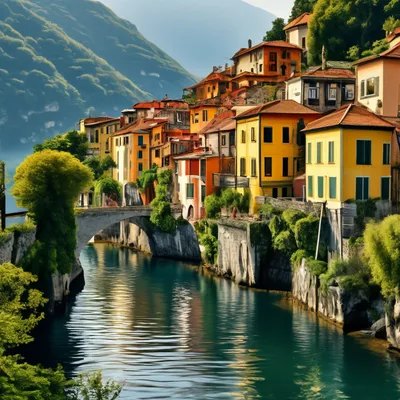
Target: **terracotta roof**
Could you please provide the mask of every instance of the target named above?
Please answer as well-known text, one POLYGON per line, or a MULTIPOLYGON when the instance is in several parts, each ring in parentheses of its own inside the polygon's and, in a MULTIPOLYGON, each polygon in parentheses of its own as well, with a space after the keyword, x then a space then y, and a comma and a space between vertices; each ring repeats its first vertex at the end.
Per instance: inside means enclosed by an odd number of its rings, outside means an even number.
POLYGON ((194 109, 205 106, 212 106, 219 107, 221 104, 221 99, 218 97, 214 97, 214 98, 202 100, 203 101, 199 101, 195 104, 190 106, 191 109, 194 109))
POLYGON ((286 30, 299 26, 304 25, 308 25, 309 22, 312 16, 312 13, 306 12, 301 15, 293 20, 282 29, 286 30))
POLYGON ((398 43, 398 44, 391 48, 383 52, 378 55, 374 55, 367 57, 361 59, 353 63, 353 65, 358 65, 374 60, 381 58, 389 58, 400 59, 400 43, 398 43))
POLYGON ((389 117, 383 116, 382 118, 386 120, 388 122, 392 124, 396 127, 396 131, 400 133, 400 117, 389 117))
POLYGON ((291 78, 287 81, 298 78, 305 77, 309 78, 332 79, 351 79, 355 80, 356 77, 352 70, 346 69, 330 68, 323 71, 321 66, 317 68, 311 68, 305 72, 296 74, 291 78))
POLYGON ((287 42, 282 40, 276 40, 278 41, 263 42, 257 45, 250 48, 244 48, 240 49, 237 53, 236 52, 232 58, 232 59, 236 58, 254 50, 258 48, 265 47, 274 47, 289 48, 299 50, 303 51, 302 50, 302 48, 296 45, 287 42))
POLYGON ((386 39, 389 43, 395 39, 396 37, 400 35, 400 27, 399 27, 395 29, 386 39))
POLYGON ((200 150, 196 152, 192 152, 186 155, 178 156, 179 157, 174 157, 174 160, 183 160, 192 159, 211 158, 217 157, 219 156, 209 151, 200 150))
POLYGON ((133 107, 133 109, 137 110, 138 109, 149 109, 153 108, 157 109, 172 108, 187 108, 187 104, 183 101, 179 100, 171 100, 167 98, 162 99, 161 101, 155 100, 148 102, 144 102, 136 103, 133 107))
POLYGON ((204 134, 212 133, 220 131, 224 131, 235 130, 236 126, 236 122, 233 118, 235 115, 235 111, 227 110, 220 113, 213 118, 199 133, 199 135, 204 134))
POLYGON ((283 82, 287 79, 284 76, 278 75, 271 76, 263 74, 257 74, 257 73, 245 71, 241 73, 232 78, 231 77, 231 81, 237 81, 243 78, 245 79, 248 78, 256 78, 261 81, 265 81, 277 83, 282 82, 283 82))
POLYGON ((309 114, 318 115, 319 113, 304 106, 298 103, 293 100, 275 100, 253 108, 249 110, 244 112, 235 118, 238 119, 254 116, 261 114, 309 114))
POLYGON ((85 126, 92 126, 112 121, 116 121, 119 120, 119 116, 118 118, 108 117, 88 117, 90 118, 85 118, 84 121, 85 126))
POLYGON ((196 88, 207 83, 225 81, 230 81, 230 77, 222 74, 223 73, 219 73, 213 72, 196 84, 186 88, 184 88, 184 90, 188 90, 196 88))
POLYGON ((136 121, 124 126, 124 127, 115 133, 114 132, 113 136, 117 136, 134 133, 150 133, 147 131, 149 131, 156 126, 164 124, 168 122, 168 120, 152 119, 145 119, 143 118, 136 121))
POLYGON ((366 108, 358 105, 351 104, 351 105, 342 107, 335 111, 315 121, 309 123, 303 131, 308 132, 340 126, 355 127, 362 127, 386 129, 394 130, 394 125, 375 114, 366 108))

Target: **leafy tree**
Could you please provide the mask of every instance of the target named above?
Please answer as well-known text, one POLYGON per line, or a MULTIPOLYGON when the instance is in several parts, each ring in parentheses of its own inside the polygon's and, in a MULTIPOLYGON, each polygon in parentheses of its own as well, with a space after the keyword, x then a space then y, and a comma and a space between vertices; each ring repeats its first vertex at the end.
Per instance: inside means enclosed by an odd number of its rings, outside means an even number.
POLYGON ((294 236, 292 232, 288 230, 289 231, 283 231, 276 236, 273 240, 273 246, 274 250, 279 251, 288 255, 291 255, 297 250, 296 243, 294 236))
POLYGON ((104 177, 96 181, 95 186, 95 196, 96 198, 100 198, 103 193, 108 196, 115 195, 117 197, 116 201, 120 201, 122 197, 122 187, 121 183, 114 179, 110 177, 104 177))
POLYGON ((58 135, 53 138, 47 139, 42 144, 38 144, 34 145, 34 152, 39 152, 45 150, 53 150, 66 152, 70 153, 81 161, 85 160, 88 148, 88 144, 86 135, 81 134, 74 130, 67 133, 63 135, 58 135))
POLYGON ((117 165, 114 161, 111 156, 107 156, 103 159, 99 158, 101 157, 95 156, 97 157, 90 157, 85 159, 83 163, 86 165, 93 171, 94 175, 94 179, 97 180, 102 177, 105 173, 106 172, 112 168, 116 168, 118 166, 117 165))
POLYGON ((155 163, 150 169, 143 171, 142 175, 137 179, 137 184, 139 188, 142 193, 145 192, 146 189, 150 188, 157 179, 157 171, 158 167, 155 163))
POLYGON ((384 22, 383 26, 383 30, 387 33, 385 34, 389 35, 394 32, 394 30, 400 27, 400 20, 395 18, 393 17, 395 16, 391 16, 384 22))
POLYGON ((400 250, 399 246, 400 238, 400 215, 391 215, 379 223, 373 222, 368 224, 364 233, 364 245, 365 255, 368 261, 374 281, 380 285, 382 290, 382 294, 386 297, 390 297, 398 292, 400 281, 400 250))
POLYGON ((36 241, 29 251, 22 264, 23 268, 40 276, 58 271, 62 273, 69 273, 75 260, 76 236, 76 230, 74 210, 74 205, 79 193, 91 184, 93 177, 92 171, 69 153, 50 150, 43 150, 26 158, 17 169, 14 177, 15 183, 11 191, 17 201, 18 206, 28 209, 34 222, 37 226, 36 241))
POLYGON ((312 12, 314 6, 317 1, 318 0, 295 0, 291 13, 291 15, 289 21, 293 20, 302 14, 306 12, 312 12))
POLYGON ((267 30, 266 34, 263 39, 265 41, 286 40, 286 34, 284 30, 283 30, 285 26, 285 22, 283 18, 276 18, 272 23, 272 27, 268 32, 267 30))
POLYGON ((221 204, 221 199, 222 198, 218 197, 215 193, 205 197, 204 204, 204 205, 206 212, 207 218, 217 218, 219 215, 221 211, 222 203, 221 204))

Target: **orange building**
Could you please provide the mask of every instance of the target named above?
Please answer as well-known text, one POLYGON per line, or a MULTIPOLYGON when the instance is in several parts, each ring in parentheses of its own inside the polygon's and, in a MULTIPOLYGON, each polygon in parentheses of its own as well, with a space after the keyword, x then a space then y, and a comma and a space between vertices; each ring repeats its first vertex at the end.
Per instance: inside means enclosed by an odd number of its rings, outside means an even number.
POLYGON ((190 107, 190 134, 198 134, 216 115, 218 110, 221 105, 220 100, 216 99, 211 99, 209 100, 205 100, 196 104, 196 105, 190 107))

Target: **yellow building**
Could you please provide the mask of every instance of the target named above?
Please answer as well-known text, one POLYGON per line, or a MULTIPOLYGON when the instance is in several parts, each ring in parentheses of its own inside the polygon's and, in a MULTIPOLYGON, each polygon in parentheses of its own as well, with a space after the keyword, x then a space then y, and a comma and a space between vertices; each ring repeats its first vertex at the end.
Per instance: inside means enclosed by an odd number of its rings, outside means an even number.
POLYGON ((219 105, 219 101, 206 101, 201 102, 194 106, 190 106, 190 134, 197 134, 216 116, 219 105))
POLYGON ((349 199, 364 200, 371 198, 379 198, 383 200, 390 200, 391 184, 391 144, 394 127, 388 122, 361 106, 349 105, 308 124, 304 131, 306 135, 306 172, 307 200, 314 202, 327 202, 328 208, 341 208, 341 204, 349 199))
POLYGON ((97 117, 89 118, 81 119, 79 122, 79 129, 81 134, 86 134, 88 141, 88 156, 98 156, 101 158, 112 154, 112 148, 111 137, 120 127, 120 118, 102 117, 97 117))
POLYGON ((301 131, 306 124, 317 119, 320 114, 291 100, 276 100, 253 108, 237 116, 236 135, 236 172, 238 176, 248 177, 251 197, 250 206, 250 211, 254 212, 256 207, 255 196, 283 197, 292 197, 293 179, 304 172, 304 154, 305 136, 301 131))

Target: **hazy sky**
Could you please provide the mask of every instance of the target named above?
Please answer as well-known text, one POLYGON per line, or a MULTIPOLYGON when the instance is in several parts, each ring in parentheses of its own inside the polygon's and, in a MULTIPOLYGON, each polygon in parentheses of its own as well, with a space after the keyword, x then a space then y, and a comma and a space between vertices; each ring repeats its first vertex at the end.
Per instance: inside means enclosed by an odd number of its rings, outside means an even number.
POLYGON ((256 6, 263 8, 277 16, 285 18, 286 21, 290 14, 292 6, 293 6, 294 0, 243 0, 256 6))

